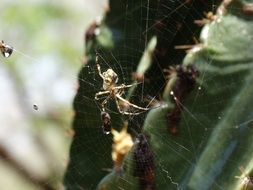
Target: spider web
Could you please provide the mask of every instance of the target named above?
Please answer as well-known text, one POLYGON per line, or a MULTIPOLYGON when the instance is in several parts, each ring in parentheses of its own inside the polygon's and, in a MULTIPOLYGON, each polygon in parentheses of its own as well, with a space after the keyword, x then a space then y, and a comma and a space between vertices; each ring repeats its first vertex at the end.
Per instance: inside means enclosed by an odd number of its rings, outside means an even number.
MULTIPOLYGON (((203 2, 189 6, 187 2, 175 1, 172 7, 168 6, 169 2, 160 2, 159 6, 156 6, 149 1, 144 1, 136 2, 128 1, 126 2, 121 2, 121 6, 117 6, 111 2, 112 9, 116 9, 117 16, 114 17, 113 13, 107 15, 108 19, 107 25, 112 28, 112 39, 116 41, 116 47, 109 51, 102 45, 98 45, 93 48, 99 52, 101 68, 104 71, 111 67, 118 75, 119 79, 118 85, 123 84, 127 85, 133 82, 132 74, 136 72, 137 66, 152 36, 158 33, 163 37, 159 38, 157 52, 153 54, 161 54, 160 59, 156 57, 152 63, 152 65, 145 74, 144 82, 137 86, 136 91, 131 98, 131 101, 138 105, 144 106, 150 103, 143 100, 146 98, 161 100, 161 89, 164 89, 166 77, 162 70, 170 65, 180 64, 185 55, 185 51, 175 50, 174 46, 194 43, 193 37, 198 38, 200 29, 199 27, 189 24, 198 19, 202 19, 204 11, 214 11, 217 7, 214 1, 209 3, 203 2), (201 3, 206 9, 200 10, 196 9, 201 3), (166 52, 167 47, 170 52, 166 52), (157 19, 154 23, 154 18, 157 19)), ((81 86, 78 94, 75 100, 75 108, 77 112, 74 125, 75 130, 80 134, 80 137, 75 139, 72 145, 71 153, 73 162, 69 166, 69 173, 67 173, 67 184, 70 189, 75 187, 75 183, 82 184, 83 188, 95 188, 97 185, 95 178, 97 173, 102 176, 102 171, 98 168, 108 168, 109 164, 113 167, 112 161, 110 156, 111 136, 106 136, 101 133, 101 120, 99 124, 99 109, 93 107, 95 105, 89 105, 90 99, 84 101, 82 97, 93 97, 93 94, 101 90, 102 80, 97 74, 94 59, 89 61, 87 65, 88 69, 82 69, 79 77, 87 81, 92 81, 90 86, 84 84, 80 81, 81 86), (91 171, 85 173, 79 172, 87 169, 87 163, 92 163, 91 171), (94 118, 86 112, 92 109, 98 116, 94 118), (78 156, 86 160, 76 161, 78 156), (89 72, 94 72, 94 76, 90 77, 89 72), (82 147, 81 153, 79 147, 82 147)), ((178 166, 174 165, 175 160, 168 164, 162 158, 171 154, 176 158, 184 159, 183 167, 189 167, 195 164, 198 153, 202 148, 211 129, 206 128, 204 122, 200 120, 192 112, 198 99, 202 94, 200 91, 195 97, 195 101, 191 107, 185 107, 183 103, 179 102, 186 113, 182 117, 182 122, 187 125, 186 134, 181 137, 172 137, 165 130, 162 135, 160 132, 152 131, 153 136, 158 136, 170 149, 162 153, 158 151, 154 156, 158 160, 156 164, 159 181, 156 185, 158 189, 165 189, 169 180, 171 185, 166 188, 180 188, 180 181, 175 171, 176 171, 178 166), (189 116, 198 126, 207 131, 203 136, 199 144, 195 144, 196 133, 194 134, 195 129, 191 128, 189 123, 189 116), (194 159, 185 157, 188 153, 194 159)), ((147 114, 144 114, 128 118, 122 116, 117 112, 114 101, 111 101, 107 108, 112 118, 112 127, 120 131, 124 120, 128 120, 129 124, 129 131, 134 136, 142 131, 142 127, 147 114)), ((115 189, 136 189, 134 182, 130 179, 119 176, 115 189)), ((131 167, 131 163, 136 161, 130 156, 125 167, 131 167)), ((164 119, 162 114, 159 121, 154 121, 159 125, 164 119)), ((101 25, 101 33, 106 26, 101 25)), ((93 53, 88 51, 88 56, 93 53)), ((197 88, 201 91, 201 85, 197 88)), ((216 188, 222 188, 217 184, 216 188)), ((146 164, 148 168, 149 163, 146 164)))
MULTIPOLYGON (((102 90, 103 81, 99 75, 95 63, 95 55, 97 51, 102 72, 110 68, 116 72, 119 78, 117 85, 126 84, 124 85, 134 84, 135 90, 130 95, 127 89, 122 97, 129 98, 130 102, 142 107, 151 107, 153 103, 159 103, 149 112, 157 114, 155 108, 168 109, 162 102, 162 92, 166 85, 166 75, 163 70, 169 67, 167 66, 181 64, 186 52, 182 50, 176 50, 174 46, 195 44, 194 38, 198 39, 201 27, 193 24, 193 21, 203 19, 204 12, 215 11, 219 2, 213 0, 208 2, 204 1, 161 1, 158 5, 151 0, 129 1, 112 2, 111 9, 115 9, 115 15, 108 13, 107 21, 97 28, 98 40, 90 47, 86 40, 86 57, 87 63, 83 65, 78 77, 71 74, 68 69, 56 67, 55 70, 59 71, 57 78, 52 77, 49 81, 57 80, 61 83, 67 83, 67 87, 59 84, 54 86, 49 85, 43 78, 48 76, 39 73, 47 73, 47 65, 62 61, 53 59, 50 54, 42 59, 35 56, 19 47, 15 48, 13 56, 16 62, 21 65, 17 68, 25 71, 22 77, 33 78, 27 84, 29 88, 27 98, 22 98, 22 106, 30 111, 24 113, 40 114, 43 118, 50 110, 54 110, 51 118, 69 117, 60 133, 62 133, 67 129, 66 125, 70 125, 71 115, 68 107, 65 115, 53 115, 62 109, 61 100, 70 102, 77 88, 77 94, 74 101, 75 114, 73 123, 74 131, 68 130, 69 134, 75 133, 70 150, 70 161, 65 176, 65 184, 68 189, 95 189, 100 181, 113 169, 113 162, 111 156, 112 135, 104 135, 102 128, 102 122, 100 117, 101 107, 101 101, 94 100, 94 94, 102 90), (157 42, 158 46, 152 58, 152 63, 147 70, 143 81, 135 81, 133 76, 136 72, 146 48, 154 35, 161 35, 157 42), (36 80, 41 82, 40 89, 32 87, 36 80), (115 40, 115 47, 111 48, 109 40, 115 40), (58 94, 55 99, 45 98, 53 94, 58 94), (47 88, 52 90, 47 94, 42 92, 47 88), (75 87, 75 82, 78 78, 79 88, 75 87), (34 106, 38 106, 38 110, 33 110, 34 106), (106 37, 99 39, 100 34, 106 37), (71 88, 71 93, 65 90, 71 88), (69 78, 60 78, 64 75, 69 78)), ((206 122, 213 122, 204 120, 201 116, 206 114, 208 108, 223 103, 230 102, 230 97, 225 95, 208 102, 203 100, 203 87, 200 83, 195 87, 199 90, 192 95, 195 102, 179 102, 183 110, 181 121, 187 128, 183 129, 179 127, 179 133, 176 137, 167 130, 151 130, 151 140, 158 140, 161 144, 161 149, 168 149, 163 151, 154 151, 156 180, 156 189, 178 189, 186 182, 178 177, 177 168, 192 168, 197 162, 198 157, 205 144, 208 137, 213 128, 206 127, 206 122), (197 130, 192 127, 193 124, 204 131, 201 137, 197 137, 197 130), (182 159, 182 165, 178 165, 177 159, 182 159), (172 161, 167 163, 168 156, 172 161), (197 112, 194 110, 203 110, 197 112)), ((121 131, 124 121, 128 121, 128 131, 134 139, 143 131, 143 126, 160 125, 165 120, 162 112, 157 121, 146 120, 148 112, 134 116, 123 116, 118 111, 114 100, 112 98, 106 106, 106 111, 111 115, 112 128, 121 131)), ((58 189, 64 169, 56 168, 58 164, 67 166, 68 155, 61 152, 60 156, 54 156, 54 163, 48 167, 56 167, 55 171, 60 171, 62 175, 53 173, 50 179, 46 178, 46 184, 57 184, 58 189)), ((118 176, 115 189, 138 189, 136 182, 137 178, 125 177, 123 169, 123 174, 118 176)), ((214 118, 213 125, 217 121, 222 119, 222 113, 218 109, 213 112, 207 113, 214 118)), ((224 82, 224 86, 234 86, 242 84, 234 78, 230 78, 224 82)), ((124 168, 131 168, 136 159, 128 155, 125 162, 124 168)), ((200 81, 210 81, 214 83, 216 79, 203 75, 200 81)), ((71 139, 67 136, 63 136, 64 149, 71 139)), ((218 182, 214 182, 216 189, 223 189, 218 182)), ((46 125, 55 125, 62 126, 61 122, 50 123, 46 125)), ((145 168, 151 166, 149 161, 142 166, 145 168)), ((239 168, 240 164, 235 163, 235 167, 239 168)), ((18 166, 21 170, 27 167, 18 166)), ((241 175, 238 168, 237 176, 241 175)), ((41 185, 34 185, 39 189, 41 185)), ((0 59, 5 63, 9 61, 0 59)), ((39 124, 43 127, 47 124, 39 124)), ((50 76, 57 74, 53 72, 50 76)), ((172 98, 176 98, 172 93, 172 98)), ((10 139, 15 140, 15 136, 10 139)))

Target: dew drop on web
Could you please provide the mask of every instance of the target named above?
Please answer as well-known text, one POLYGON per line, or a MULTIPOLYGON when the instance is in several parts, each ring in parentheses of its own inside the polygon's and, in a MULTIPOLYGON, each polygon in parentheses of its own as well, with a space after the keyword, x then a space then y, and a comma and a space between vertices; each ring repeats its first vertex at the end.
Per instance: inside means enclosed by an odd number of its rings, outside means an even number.
POLYGON ((9 57, 11 55, 9 53, 5 52, 3 53, 4 57, 9 57))
POLYGON ((39 108, 37 104, 33 104, 33 109, 37 111, 39 108))
POLYGON ((5 45, 1 47, 1 51, 4 57, 8 58, 9 57, 10 57, 13 51, 13 48, 11 46, 5 45))

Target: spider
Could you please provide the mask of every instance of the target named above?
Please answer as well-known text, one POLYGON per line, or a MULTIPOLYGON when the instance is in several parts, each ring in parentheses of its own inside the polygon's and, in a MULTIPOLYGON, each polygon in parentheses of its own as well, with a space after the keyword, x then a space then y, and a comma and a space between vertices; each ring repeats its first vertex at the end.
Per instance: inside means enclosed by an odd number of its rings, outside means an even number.
POLYGON ((4 43, 3 39, 0 43, 0 50, 2 54, 4 57, 8 57, 12 54, 13 50, 13 47, 10 46, 4 43))
POLYGON ((98 55, 96 55, 96 64, 98 72, 100 76, 103 80, 103 91, 101 91, 95 94, 95 100, 100 100, 99 96, 106 95, 108 95, 102 103, 101 102, 102 111, 105 111, 105 108, 107 103, 110 99, 114 99, 116 103, 117 108, 119 112, 120 113, 124 115, 137 115, 144 112, 149 110, 149 108, 146 108, 140 107, 130 102, 122 97, 124 93, 125 89, 132 87, 134 85, 128 85, 122 84, 118 86, 117 85, 118 79, 118 75, 110 68, 105 71, 102 74, 98 59, 98 55), (134 108, 140 111, 136 112, 132 112, 126 111, 126 108, 134 108))

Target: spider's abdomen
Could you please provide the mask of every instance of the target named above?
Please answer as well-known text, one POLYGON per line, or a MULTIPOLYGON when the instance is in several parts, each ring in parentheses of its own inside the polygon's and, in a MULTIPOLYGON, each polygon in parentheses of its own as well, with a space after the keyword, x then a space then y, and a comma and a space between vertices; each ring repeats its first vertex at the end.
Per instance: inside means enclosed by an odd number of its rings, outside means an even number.
POLYGON ((103 89, 106 90, 110 90, 113 86, 114 88, 115 84, 118 82, 118 78, 117 74, 111 69, 109 69, 105 72, 103 72, 104 81, 103 82, 103 89))

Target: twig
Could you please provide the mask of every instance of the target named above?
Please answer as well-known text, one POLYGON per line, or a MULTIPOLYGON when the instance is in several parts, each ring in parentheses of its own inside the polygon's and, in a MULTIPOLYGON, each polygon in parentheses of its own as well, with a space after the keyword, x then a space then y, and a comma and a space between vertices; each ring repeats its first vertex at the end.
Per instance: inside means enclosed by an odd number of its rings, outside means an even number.
POLYGON ((48 184, 46 179, 42 179, 35 176, 18 162, 11 154, 10 155, 4 146, 0 145, 0 157, 10 166, 18 173, 24 178, 33 184, 42 188, 40 189, 49 190, 54 190, 56 189, 49 184, 48 184))

